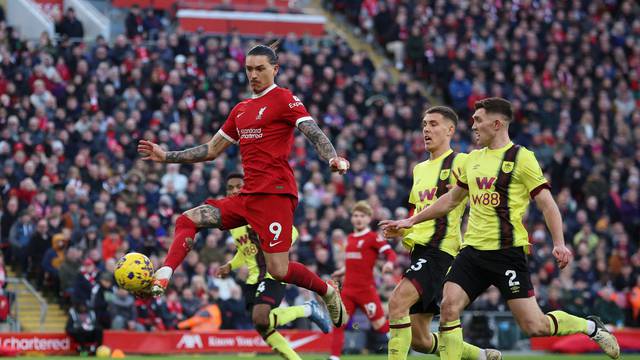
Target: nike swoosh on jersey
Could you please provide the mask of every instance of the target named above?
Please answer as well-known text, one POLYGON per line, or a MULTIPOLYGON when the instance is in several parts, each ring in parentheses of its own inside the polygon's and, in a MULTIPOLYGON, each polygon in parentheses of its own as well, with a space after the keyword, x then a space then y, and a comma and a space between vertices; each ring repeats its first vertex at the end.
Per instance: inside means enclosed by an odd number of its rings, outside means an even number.
POLYGON ((270 242, 269 245, 271 247, 273 247, 277 245, 283 241, 279 241, 274 243, 272 242, 270 242))
POLYGON ((240 113, 235 117, 238 118, 244 114, 244 112, 240 113))

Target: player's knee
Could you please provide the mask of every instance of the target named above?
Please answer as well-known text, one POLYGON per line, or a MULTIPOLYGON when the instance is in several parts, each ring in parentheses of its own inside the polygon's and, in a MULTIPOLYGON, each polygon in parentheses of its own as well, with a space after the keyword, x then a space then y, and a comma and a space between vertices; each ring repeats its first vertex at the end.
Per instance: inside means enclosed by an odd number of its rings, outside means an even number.
POLYGON ((441 320, 446 321, 452 321, 459 318, 461 310, 459 304, 461 302, 453 297, 449 297, 445 296, 441 303, 441 320))
POLYGON ((287 274, 288 270, 288 263, 285 264, 277 262, 269 262, 267 265, 267 270, 272 277, 274 277, 275 280, 279 281, 283 281, 287 274))
POLYGON ((394 291, 389 301, 389 315, 390 319, 399 319, 403 317, 408 311, 402 299, 402 298, 398 292, 394 291))
POLYGON ((252 315, 252 320, 254 325, 256 329, 260 334, 264 333, 268 330, 270 326, 269 313, 259 312, 254 312, 252 315))
POLYGON ((175 224, 176 230, 178 229, 193 228, 197 228, 192 216, 189 216, 189 211, 187 211, 179 216, 177 219, 175 224))

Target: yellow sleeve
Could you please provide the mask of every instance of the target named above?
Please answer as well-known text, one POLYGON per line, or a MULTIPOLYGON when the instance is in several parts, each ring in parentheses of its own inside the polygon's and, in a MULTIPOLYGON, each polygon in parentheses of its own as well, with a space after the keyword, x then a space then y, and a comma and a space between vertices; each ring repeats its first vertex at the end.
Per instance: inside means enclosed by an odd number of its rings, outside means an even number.
POLYGON ((413 249, 414 242, 411 238, 411 235, 413 231, 413 227, 406 229, 402 229, 402 238, 403 240, 401 242, 404 248, 410 251, 413 249))
POLYGON ((466 184, 466 170, 464 170, 465 164, 466 166, 467 159, 469 155, 466 153, 459 153, 455 158, 453 163, 452 165, 452 169, 454 176, 453 176, 451 181, 457 182, 457 181, 463 172, 464 172, 465 182, 466 184))
POLYGON ((416 165, 413 170, 413 182, 412 187, 410 191, 409 198, 408 202, 415 205, 417 202, 417 200, 413 190, 416 184, 416 170, 419 165, 416 165))
POLYGON ((468 184, 466 167, 470 156, 470 154, 460 153, 455 159, 453 166, 453 172, 456 179, 457 185, 467 190, 468 190, 468 184))
POLYGON ((234 240, 236 247, 236 252, 234 256, 230 262, 231 270, 237 269, 246 263, 245 255, 240 250, 240 244, 238 239, 248 233, 248 224, 247 226, 243 226, 236 228, 230 230, 230 233, 234 240))
POLYGON ((293 225, 292 232, 292 240, 291 244, 295 243, 295 242, 298 238, 299 237, 299 233, 296 227, 294 226, 293 225))
POLYGON ((230 262, 231 270, 233 270, 237 269, 242 266, 245 262, 245 258, 244 254, 240 251, 236 251, 235 255, 234 256, 230 262))
POLYGON ((519 179, 525 186, 530 195, 532 199, 544 188, 550 189, 550 186, 547 180, 544 176, 541 168, 533 152, 526 149, 522 149, 517 160, 516 167, 519 179))

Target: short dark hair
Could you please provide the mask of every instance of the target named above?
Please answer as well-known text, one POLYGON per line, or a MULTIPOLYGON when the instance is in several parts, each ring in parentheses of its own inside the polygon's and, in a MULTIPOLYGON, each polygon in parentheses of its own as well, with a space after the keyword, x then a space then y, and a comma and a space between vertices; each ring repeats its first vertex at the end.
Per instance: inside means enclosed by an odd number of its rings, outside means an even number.
POLYGON ((450 120, 457 126, 459 118, 456 112, 452 109, 446 106, 432 106, 434 107, 429 107, 424 113, 423 117, 427 115, 428 114, 434 114, 434 113, 442 115, 445 118, 450 120))
POLYGON ((278 62, 278 56, 276 51, 281 40, 274 40, 271 44, 267 45, 260 44, 255 46, 248 51, 247 56, 267 56, 268 62, 272 65, 276 65, 278 62))
POLYGON ((484 109, 488 113, 493 113, 503 115, 507 121, 513 121, 513 110, 511 102, 503 98, 495 97, 487 98, 475 102, 474 107, 475 110, 484 109))
POLYGON ((236 172, 232 172, 226 177, 225 182, 225 183, 232 179, 236 178, 239 179, 244 180, 244 176, 242 173, 236 172))

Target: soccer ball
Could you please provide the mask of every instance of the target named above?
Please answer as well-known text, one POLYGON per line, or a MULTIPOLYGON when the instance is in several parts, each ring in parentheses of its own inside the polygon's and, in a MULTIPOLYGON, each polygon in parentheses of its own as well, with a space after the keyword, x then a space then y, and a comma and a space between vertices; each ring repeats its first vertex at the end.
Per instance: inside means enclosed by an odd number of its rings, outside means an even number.
POLYGON ((110 357, 111 353, 111 349, 108 346, 104 345, 100 345, 96 350, 96 357, 101 358, 106 358, 110 357))
POLYGON ((117 262, 114 274, 115 280, 119 287, 131 292, 138 292, 146 288, 151 285, 154 271, 153 266, 149 258, 143 254, 133 252, 125 255, 117 262))

